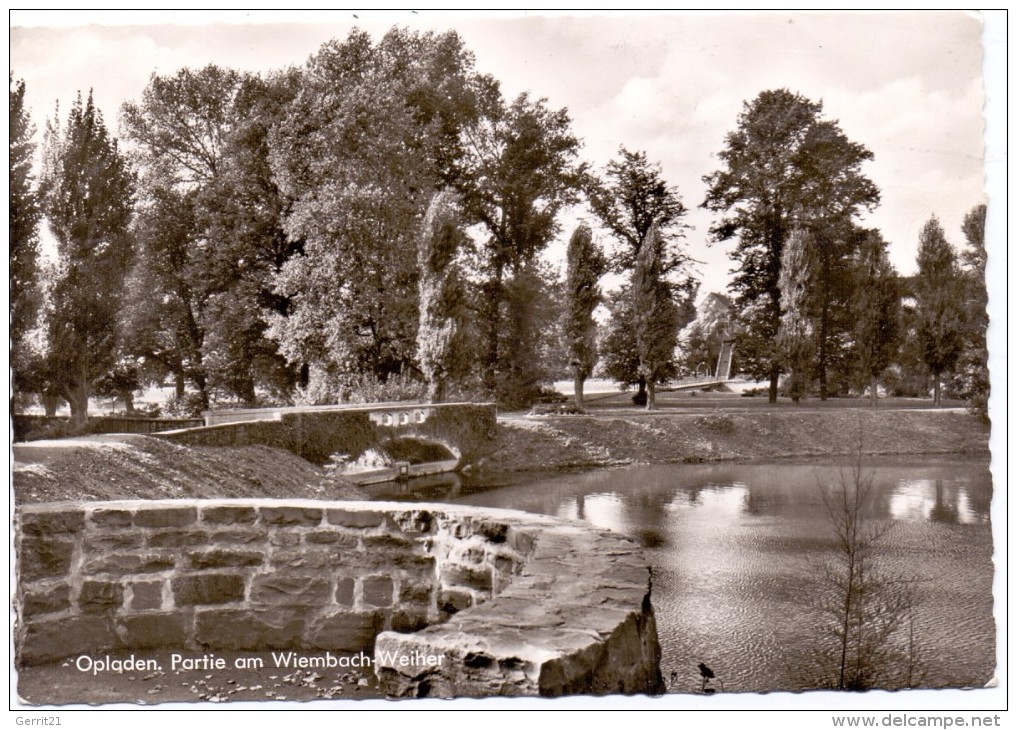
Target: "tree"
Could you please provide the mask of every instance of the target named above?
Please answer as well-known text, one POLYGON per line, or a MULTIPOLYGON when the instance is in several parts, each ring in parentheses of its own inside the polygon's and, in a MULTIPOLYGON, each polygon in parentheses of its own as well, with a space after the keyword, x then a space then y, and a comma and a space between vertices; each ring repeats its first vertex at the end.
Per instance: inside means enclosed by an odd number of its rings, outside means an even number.
POLYGON ((962 378, 960 390, 963 396, 969 399, 975 411, 986 419, 990 384, 988 365, 987 332, 989 325, 986 274, 987 255, 985 241, 986 206, 982 204, 972 209, 965 217, 962 228, 968 246, 961 252, 962 274, 964 282, 965 321, 964 346, 957 368, 962 378))
POLYGON ((272 313, 268 333, 291 364, 305 363, 337 395, 363 374, 383 384, 392 376, 416 375, 417 331, 420 319, 417 259, 418 235, 431 198, 437 190, 451 186, 458 173, 461 129, 476 116, 476 97, 483 82, 473 69, 473 59, 454 32, 418 34, 395 28, 376 44, 366 32, 354 31, 344 40, 325 44, 302 71, 299 91, 285 116, 269 135, 270 163, 281 192, 292 202, 283 222, 289 239, 303 241, 302 248, 283 264, 274 279, 275 293, 289 302, 286 313, 272 313))
POLYGON ((724 149, 719 154, 724 167, 702 178, 710 186, 702 207, 725 215, 710 228, 714 242, 738 239, 732 257, 740 264, 731 286, 745 331, 738 341, 742 364, 755 376, 770 378, 770 402, 776 402, 781 355, 773 346, 781 320, 779 277, 784 244, 794 227, 809 227, 817 247, 820 312, 819 343, 821 380, 825 381, 825 350, 830 331, 826 321, 833 295, 825 293, 835 280, 834 261, 843 258, 843 252, 830 249, 845 225, 862 209, 871 209, 879 200, 878 190, 861 172, 861 164, 873 156, 863 146, 850 142, 835 123, 821 119, 822 105, 784 89, 765 91, 744 106, 735 131, 727 135, 724 149))
POLYGON ((872 520, 873 478, 863 472, 860 447, 855 462, 837 486, 823 485, 821 493, 832 538, 832 555, 820 568, 821 582, 814 601, 823 633, 820 637, 818 676, 811 679, 821 686, 839 690, 862 691, 878 687, 913 686, 919 669, 917 643, 914 631, 914 599, 910 581, 883 568, 879 557, 891 526, 872 520))
POLYGON ((809 245, 809 234, 801 229, 793 229, 783 249, 779 279, 781 318, 777 336, 777 344, 781 351, 784 362, 790 371, 791 379, 788 390, 793 402, 798 405, 807 388, 806 370, 813 347, 813 330, 805 310, 808 283, 810 273, 807 260, 807 249, 809 245))
POLYGON ((594 242, 590 228, 581 224, 572 234, 567 251, 567 267, 565 288, 566 306, 565 336, 570 365, 573 371, 576 409, 583 410, 583 386, 597 362, 596 323, 593 317, 593 310, 600 304, 601 296, 598 283, 606 268, 606 262, 601 251, 594 242))
POLYGON ((498 96, 486 98, 478 122, 463 129, 467 142, 457 181, 467 217, 480 223, 487 237, 478 256, 482 310, 479 314, 485 343, 481 356, 485 385, 503 403, 514 408, 530 404, 537 395, 542 374, 538 358, 542 319, 537 312, 547 290, 536 259, 558 232, 557 216, 565 206, 575 203, 586 172, 576 159, 581 142, 573 135, 567 109, 551 110, 544 99, 534 101, 525 93, 506 105, 498 96))
POLYGON ((139 220, 142 243, 138 271, 140 289, 161 290, 170 298, 160 318, 141 308, 131 308, 141 318, 124 324, 133 334, 134 356, 158 361, 174 373, 182 397, 182 380, 189 379, 197 391, 201 407, 207 407, 210 388, 254 404, 256 385, 266 385, 285 397, 295 376, 264 332, 267 326, 263 310, 285 311, 287 302, 273 293, 271 277, 300 244, 289 241, 281 225, 288 202, 271 179, 267 141, 269 129, 282 114, 296 90, 291 74, 284 73, 264 79, 211 65, 198 70, 183 69, 171 76, 152 76, 139 103, 126 103, 122 110, 123 125, 130 140, 137 146, 143 174, 139 220), (159 355, 147 346, 156 340, 170 346, 159 355), (142 328, 155 326, 163 331, 145 333, 142 328), (164 266, 166 255, 174 262, 171 267, 164 266))
POLYGON ((604 226, 614 235, 622 247, 612 258, 611 269, 617 273, 631 271, 641 246, 653 224, 657 223, 658 235, 665 241, 662 268, 665 274, 680 270, 689 260, 680 246, 680 241, 687 227, 682 221, 687 212, 677 188, 668 185, 662 176, 660 164, 650 164, 645 152, 631 152, 622 145, 619 149, 619 158, 608 163, 604 181, 591 180, 588 185, 588 196, 591 207, 604 226))
POLYGON ((853 334, 854 349, 860 373, 870 387, 871 402, 874 408, 877 402, 879 379, 883 372, 893 361, 898 349, 901 311, 897 272, 890 263, 886 251, 887 245, 878 230, 859 232, 862 240, 856 268, 855 279, 856 300, 853 308, 855 323, 853 334))
POLYGON ((35 323, 40 303, 39 280, 39 243, 38 230, 41 212, 38 192, 34 188, 34 178, 32 170, 35 147, 33 140, 35 130, 25 105, 25 85, 23 81, 15 82, 12 73, 9 78, 9 261, 11 362, 15 371, 14 383, 17 389, 18 373, 27 368, 29 355, 26 351, 26 336, 35 323))
POLYGON ((112 368, 117 358, 117 326, 124 276, 130 264, 132 249, 128 228, 131 219, 134 178, 94 103, 90 92, 86 103, 78 96, 62 129, 58 117, 47 125, 45 163, 41 186, 44 213, 57 243, 59 270, 51 295, 52 305, 48 320, 48 357, 59 374, 59 388, 70 405, 73 423, 79 427, 87 418, 88 400, 95 382, 112 368))
POLYGON ((440 192, 434 196, 424 221, 418 245, 418 256, 420 303, 420 321, 417 333, 417 359, 428 386, 428 397, 431 403, 445 402, 448 381, 462 371, 462 284, 455 260, 460 247, 465 244, 466 238, 460 227, 454 198, 450 193, 440 192))
POLYGON ((634 327, 640 374, 647 384, 646 410, 655 410, 656 383, 663 379, 666 372, 674 368, 674 353, 678 331, 682 325, 669 282, 663 278, 664 243, 655 225, 650 228, 637 256, 632 278, 632 287, 634 327))
POLYGON ((923 360, 933 377, 934 405, 941 405, 941 376, 956 365, 963 348, 964 316, 961 298, 963 286, 954 250, 947 241, 938 219, 934 215, 921 230, 918 257, 918 272, 915 285, 916 311, 918 322, 918 338, 923 360))

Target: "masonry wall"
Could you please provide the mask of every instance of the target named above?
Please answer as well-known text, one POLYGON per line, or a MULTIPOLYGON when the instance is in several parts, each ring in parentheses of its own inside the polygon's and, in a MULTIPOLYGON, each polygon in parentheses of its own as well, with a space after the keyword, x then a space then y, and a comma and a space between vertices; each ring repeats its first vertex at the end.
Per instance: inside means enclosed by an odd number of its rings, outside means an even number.
POLYGON ((31 505, 17 512, 16 661, 21 666, 103 651, 163 648, 257 650, 284 648, 341 652, 371 651, 384 643, 389 658, 420 651, 447 657, 441 665, 407 670, 396 660, 376 658, 375 669, 391 696, 482 696, 488 694, 555 695, 576 692, 660 692, 659 647, 649 594, 649 572, 636 545, 609 533, 524 513, 433 505, 269 500, 177 500, 31 505))
POLYGON ((240 446, 260 444, 289 450, 316 464, 325 464, 333 453, 345 454, 354 460, 366 450, 393 438, 415 437, 448 445, 465 464, 474 461, 491 449, 497 428, 495 405, 463 403, 434 406, 423 405, 370 409, 294 409, 262 410, 263 420, 248 420, 189 429, 154 435, 182 444, 198 446, 240 446))

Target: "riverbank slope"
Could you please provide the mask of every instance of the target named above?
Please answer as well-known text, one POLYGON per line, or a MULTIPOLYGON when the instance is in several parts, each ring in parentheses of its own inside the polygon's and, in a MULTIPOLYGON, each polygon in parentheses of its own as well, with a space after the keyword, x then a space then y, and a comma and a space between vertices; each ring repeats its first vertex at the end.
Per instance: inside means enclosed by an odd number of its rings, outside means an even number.
POLYGON ((859 446, 865 455, 941 454, 988 455, 989 429, 981 420, 961 409, 895 410, 844 409, 741 412, 720 411, 687 413, 634 411, 623 413, 558 416, 509 416, 500 418, 496 448, 478 465, 481 470, 512 471, 574 469, 630 464, 675 463, 856 454, 859 446))

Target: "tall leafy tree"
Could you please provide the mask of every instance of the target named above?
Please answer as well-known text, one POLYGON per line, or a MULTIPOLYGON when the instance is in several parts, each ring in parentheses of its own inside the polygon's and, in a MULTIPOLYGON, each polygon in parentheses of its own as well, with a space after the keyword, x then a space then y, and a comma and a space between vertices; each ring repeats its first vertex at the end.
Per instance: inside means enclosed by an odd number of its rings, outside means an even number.
POLYGON ((286 396, 295 376, 266 334, 266 311, 285 312, 287 301, 273 293, 272 277, 300 244, 289 240, 281 224, 289 204, 273 181, 268 159, 267 136, 297 91, 292 71, 263 78, 212 65, 199 69, 184 69, 167 76, 153 75, 139 103, 126 103, 121 111, 124 129, 136 148, 143 175, 138 229, 142 248, 136 273, 139 288, 165 292, 159 317, 142 307, 133 307, 134 320, 125 322, 136 346, 132 353, 173 371, 182 395, 182 381, 189 380, 197 391, 201 407, 207 407, 210 389, 254 403, 259 384, 286 396))
MULTIPOLYGON (((703 178, 709 187, 703 206, 724 216, 710 229, 714 241, 737 240, 733 256, 739 266, 731 286, 745 331, 738 341, 742 363, 756 376, 770 378, 770 402, 775 402, 781 369, 779 353, 773 345, 781 319, 779 279, 781 256, 789 235, 795 227, 809 227, 817 248, 820 313, 820 352, 825 353, 830 329, 827 319, 834 296, 823 292, 835 282, 835 263, 844 257, 842 250, 832 251, 847 220, 878 202, 878 190, 861 172, 861 164, 872 156, 864 147, 848 140, 836 123, 821 118, 823 106, 785 89, 766 91, 744 105, 736 130, 726 136, 725 147, 719 154, 723 167, 703 178)), ((825 378, 825 356, 820 354, 821 378, 825 378)))
POLYGON ((887 244, 877 229, 860 232, 861 241, 854 279, 856 295, 854 305, 851 309, 855 320, 853 331, 853 347, 861 376, 869 385, 872 406, 877 404, 879 378, 896 357, 900 337, 901 297, 897 273, 887 257, 887 244))
POLYGON ((541 278, 537 258, 559 231, 558 215, 565 206, 575 203, 586 171, 577 158, 580 142, 573 134, 567 109, 551 110, 544 99, 534 101, 525 93, 506 105, 498 95, 485 97, 477 123, 464 128, 465 149, 457 180, 467 216, 479 222, 486 236, 479 258, 482 310, 479 314, 485 343, 481 358, 485 385, 503 403, 519 407, 533 401, 542 376, 538 360, 541 317, 536 316, 546 284, 541 278))
POLYGON ((778 284, 780 291, 781 318, 777 336, 777 344, 790 375, 789 394, 795 404, 799 403, 807 388, 807 372, 813 345, 813 330, 806 311, 806 299, 808 290, 809 274, 807 251, 809 244, 809 234, 801 229, 794 229, 786 242, 782 254, 780 275, 778 284))
POLYGON ((592 313, 601 301, 601 294, 598 283, 606 268, 606 261, 598 246, 594 243, 591 229, 583 223, 572 233, 567 250, 567 266, 565 287, 566 307, 564 332, 570 364, 573 372, 575 405, 578 410, 584 409, 583 394, 584 382, 592 373, 597 361, 596 324, 592 313))
POLYGON ((641 246, 653 224, 657 224, 658 234, 664 242, 663 270, 668 273, 679 269, 689 260, 679 243, 687 226, 682 221, 687 212, 676 187, 669 185, 663 177, 660 165, 650 163, 645 152, 632 152, 621 145, 617 159, 608 163, 603 180, 590 179, 588 197, 592 210, 620 244, 611 261, 612 270, 616 272, 631 271, 641 246))
POLYGON ((456 263, 456 255, 467 240, 460 226, 459 217, 453 196, 446 191, 434 195, 423 224, 418 246, 418 254, 420 305, 420 320, 417 335, 417 359, 428 386, 428 399, 435 404, 445 401, 449 379, 461 373, 463 356, 462 327, 463 303, 462 279, 456 263))
POLYGON ((269 333, 291 363, 308 363, 334 392, 363 372, 379 381, 415 371, 418 312, 417 235, 434 191, 450 185, 456 174, 461 128, 475 116, 476 98, 485 84, 473 69, 473 59, 456 33, 421 34, 395 28, 376 44, 365 32, 353 31, 345 40, 326 43, 304 69, 299 93, 269 137, 271 166, 282 193, 294 202, 285 217, 285 229, 291 240, 303 240, 302 251, 284 264, 275 278, 276 292, 290 301, 287 313, 273 316, 269 333))
POLYGON ((990 385, 988 366, 987 332, 989 325, 986 274, 987 255, 985 241, 986 206, 982 204, 973 208, 965 217, 961 228, 968 246, 961 252, 961 263, 965 289, 965 345, 957 367, 961 377, 960 392, 969 399, 975 411, 986 418, 990 385))
POLYGON ((915 285, 917 332, 923 360, 933 378, 934 405, 940 405, 942 376, 956 365, 963 349, 964 317, 962 298, 964 292, 955 252, 945 238, 945 234, 937 218, 933 216, 921 230, 918 257, 918 270, 915 285))
POLYGON ((59 270, 51 292, 52 306, 48 319, 48 355, 63 395, 70 405, 73 423, 80 425, 87 419, 88 399, 97 380, 108 372, 116 361, 118 320, 124 276, 130 264, 132 249, 128 228, 131 219, 134 178, 94 103, 91 93, 84 103, 79 95, 62 127, 58 117, 47 125, 45 160, 41 189, 44 213, 57 243, 59 270))
POLYGON ((660 237, 656 225, 651 225, 637 255, 632 278, 632 306, 636 346, 639 362, 639 374, 647 385, 646 410, 655 410, 656 384, 667 377, 667 373, 674 369, 674 354, 678 331, 684 323, 680 322, 678 308, 674 300, 671 285, 664 277, 664 240, 660 237))
MULTIPOLYGON (((681 311, 681 325, 688 323, 694 315, 691 305, 698 286, 686 270, 690 261, 682 242, 686 226, 683 221, 687 212, 678 190, 664 179, 660 165, 650 163, 645 152, 633 152, 621 146, 617 158, 608 164, 602 181, 590 178, 587 186, 590 205, 600 221, 611 233, 618 245, 611 254, 609 264, 612 271, 633 276, 641 248, 654 224, 659 248, 659 276, 669 284, 681 311)), ((639 404, 645 403, 647 382, 632 354, 637 353, 635 309, 628 302, 621 301, 612 310, 612 322, 605 342, 608 371, 620 382, 639 385, 634 401, 639 404)), ((678 373, 674 362, 658 372, 658 383, 671 378, 678 373)))
POLYGON ((24 377, 29 358, 25 340, 28 331, 34 326, 40 303, 39 282, 39 229, 41 210, 32 170, 35 147, 33 140, 35 130, 25 105, 25 83, 19 79, 16 83, 12 73, 9 79, 9 271, 11 361, 15 372, 15 389, 24 377))
POLYGON ((161 362, 176 373, 179 394, 184 377, 196 388, 201 409, 207 408, 209 403, 205 337, 209 323, 204 309, 214 290, 208 277, 216 251, 209 245, 200 220, 200 197, 214 183, 224 164, 225 146, 237 117, 234 103, 243 79, 239 73, 211 65, 200 70, 183 69, 169 76, 152 75, 139 103, 125 102, 120 113, 123 131, 135 147, 141 171, 139 191, 137 292, 156 291, 162 294, 159 316, 154 318, 139 301, 128 312, 143 314, 142 318, 125 324, 133 334, 128 343, 159 341, 159 349, 136 349, 132 354, 161 362), (162 331, 144 333, 140 327, 155 325, 162 331))

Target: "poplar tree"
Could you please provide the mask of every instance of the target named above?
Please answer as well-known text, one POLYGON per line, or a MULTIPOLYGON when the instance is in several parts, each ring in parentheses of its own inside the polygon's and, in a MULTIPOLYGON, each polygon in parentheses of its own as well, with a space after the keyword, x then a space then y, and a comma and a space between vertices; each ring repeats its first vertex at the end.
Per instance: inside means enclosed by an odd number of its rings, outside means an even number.
POLYGON ((15 371, 14 386, 25 375, 24 370, 27 366, 28 354, 25 350, 25 337, 35 323, 39 307, 39 226, 41 215, 39 196, 35 188, 32 167, 35 148, 33 138, 35 130, 25 105, 25 83, 20 80, 15 82, 12 74, 9 79, 9 273, 11 362, 15 371))
POLYGON ((434 195, 423 223, 418 248, 420 319, 417 335, 417 359, 428 386, 428 399, 433 403, 445 402, 449 380, 459 371, 461 356, 457 349, 461 337, 462 285, 458 268, 455 263, 457 253, 465 241, 465 235, 461 230, 453 194, 443 191, 434 195))
POLYGON ((131 219, 134 179, 90 94, 86 102, 78 95, 62 128, 57 117, 47 125, 44 171, 41 184, 44 213, 57 243, 58 269, 51 295, 51 308, 48 319, 48 356, 51 372, 55 373, 61 393, 70 405, 73 425, 81 426, 87 418, 88 400, 98 379, 109 373, 117 359, 117 327, 125 274, 131 262, 132 244, 127 230, 131 219))
POLYGON ((951 370, 957 363, 963 348, 964 315, 962 302, 963 284, 958 267, 956 254, 948 242, 937 218, 933 216, 921 230, 915 293, 919 344, 923 359, 933 378, 934 405, 941 405, 942 374, 951 370))
POLYGON ((580 410, 584 408, 583 389, 585 380, 590 376, 597 361, 596 326, 592 313, 602 299, 598 283, 606 268, 606 259, 594 242, 590 228, 583 223, 572 233, 567 250, 566 295, 566 311, 565 334, 570 365, 573 370, 575 406, 580 410))
POLYGON ((799 403, 807 388, 806 372, 812 349, 813 330, 805 309, 809 277, 810 273, 807 262, 808 233, 801 229, 794 229, 784 247, 781 259, 781 268, 779 281, 781 316, 777 337, 777 344, 780 349, 785 364, 790 372, 789 394, 795 404, 799 403))
POLYGON ((680 325, 678 308, 674 300, 671 285, 663 276, 664 252, 664 241, 659 235, 656 225, 651 225, 636 257, 632 280, 633 315, 640 374, 647 384, 646 410, 655 410, 656 384, 665 379, 674 366, 674 352, 680 325))

